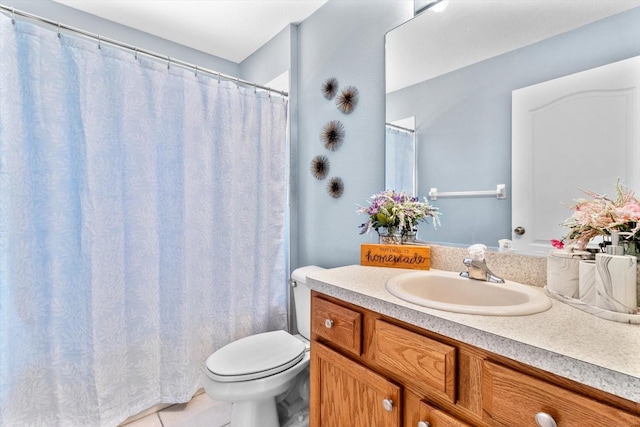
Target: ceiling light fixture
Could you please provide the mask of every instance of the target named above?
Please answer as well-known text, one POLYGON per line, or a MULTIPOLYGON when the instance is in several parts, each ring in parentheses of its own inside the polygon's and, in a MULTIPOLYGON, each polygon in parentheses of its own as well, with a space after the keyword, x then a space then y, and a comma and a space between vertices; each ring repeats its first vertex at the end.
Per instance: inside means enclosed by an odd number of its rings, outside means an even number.
POLYGON ((431 8, 434 12, 439 13, 443 12, 447 7, 449 3, 449 0, 438 0, 431 8))

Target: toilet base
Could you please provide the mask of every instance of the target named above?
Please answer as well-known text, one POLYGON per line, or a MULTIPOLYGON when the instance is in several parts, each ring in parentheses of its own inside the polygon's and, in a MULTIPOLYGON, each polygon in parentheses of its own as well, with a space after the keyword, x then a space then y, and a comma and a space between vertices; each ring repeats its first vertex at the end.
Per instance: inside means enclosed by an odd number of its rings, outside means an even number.
POLYGON ((232 410, 230 427, 244 427, 249 426, 272 427, 280 427, 276 406, 275 396, 267 399, 239 402, 232 403, 232 410))

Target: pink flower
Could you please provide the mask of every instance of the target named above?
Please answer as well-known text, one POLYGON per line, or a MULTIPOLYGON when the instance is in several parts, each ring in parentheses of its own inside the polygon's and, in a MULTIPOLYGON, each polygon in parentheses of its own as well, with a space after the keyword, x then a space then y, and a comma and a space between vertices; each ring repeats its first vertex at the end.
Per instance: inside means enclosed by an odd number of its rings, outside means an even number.
MULTIPOLYGON (((635 197, 633 191, 624 188, 618 179, 616 186, 617 197, 613 199, 590 191, 584 191, 592 199, 578 199, 573 207, 574 211, 570 218, 565 221, 564 226, 571 229, 563 241, 567 239, 570 243, 575 244, 579 247, 586 247, 594 237, 610 235, 612 231, 625 232, 628 240, 640 240, 640 201, 635 197)), ((556 247, 552 240, 552 245, 556 247)))
POLYGON ((640 221, 640 202, 636 201, 631 201, 625 205, 616 209, 616 214, 618 218, 618 221, 629 222, 636 222, 640 221))
POLYGON ((551 242, 552 246, 557 249, 562 249, 564 248, 564 244, 562 240, 552 239, 551 242))

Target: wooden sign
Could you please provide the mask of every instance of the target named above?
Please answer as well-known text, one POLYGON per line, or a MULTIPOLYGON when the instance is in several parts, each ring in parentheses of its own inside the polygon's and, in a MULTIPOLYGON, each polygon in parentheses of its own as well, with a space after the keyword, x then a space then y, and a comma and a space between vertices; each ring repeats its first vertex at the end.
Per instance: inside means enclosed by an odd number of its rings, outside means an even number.
POLYGON ((406 245, 380 244, 361 244, 361 250, 360 263, 364 266, 392 267, 399 268, 430 270, 430 249, 428 246, 406 245))

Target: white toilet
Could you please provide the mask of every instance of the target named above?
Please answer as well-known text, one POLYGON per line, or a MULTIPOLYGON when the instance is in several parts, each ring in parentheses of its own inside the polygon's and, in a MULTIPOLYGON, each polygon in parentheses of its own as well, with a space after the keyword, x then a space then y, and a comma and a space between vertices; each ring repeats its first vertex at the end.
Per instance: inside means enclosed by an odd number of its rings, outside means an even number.
MULTIPOLYGON (((276 397, 281 397, 289 390, 296 387, 303 389, 302 394, 307 393, 303 398, 308 400, 308 380, 310 324, 310 290, 306 285, 306 277, 309 272, 322 269, 314 265, 297 269, 291 274, 297 328, 300 335, 292 335, 285 331, 274 331, 249 336, 233 342, 214 352, 206 361, 206 369, 205 392, 214 400, 232 402, 231 427, 259 426, 264 427, 280 427, 276 397)), ((303 415, 298 415, 298 419, 286 423, 287 427, 307 425, 303 415)))

